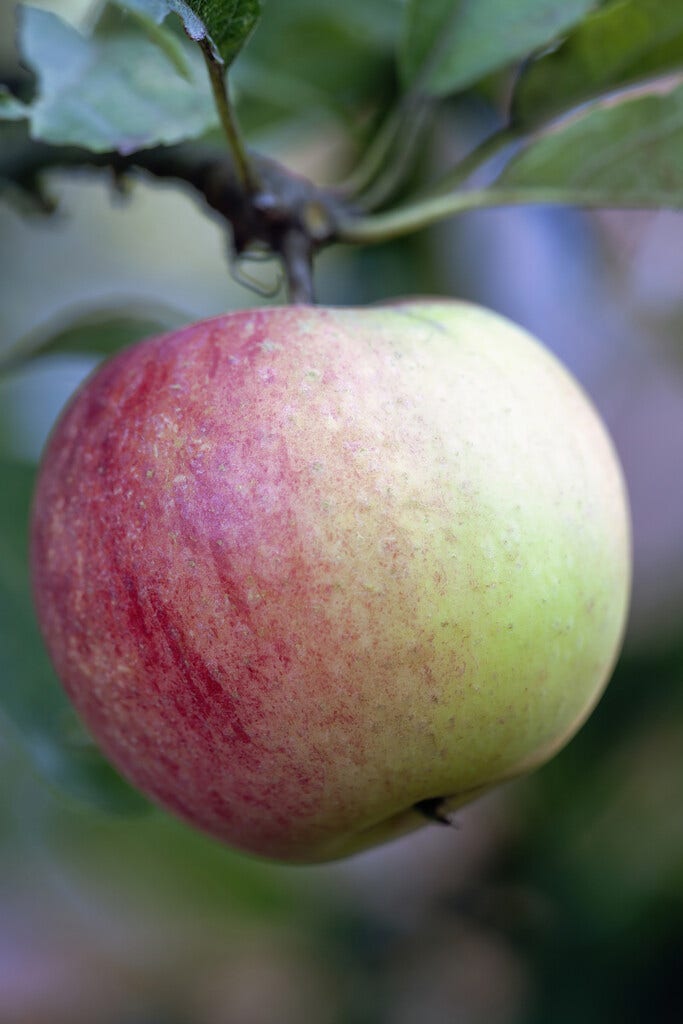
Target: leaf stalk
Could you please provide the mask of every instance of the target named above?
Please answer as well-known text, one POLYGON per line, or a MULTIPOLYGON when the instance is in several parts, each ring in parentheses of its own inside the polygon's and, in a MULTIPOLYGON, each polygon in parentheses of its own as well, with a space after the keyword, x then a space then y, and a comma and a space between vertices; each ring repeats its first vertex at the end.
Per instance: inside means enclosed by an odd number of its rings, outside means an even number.
POLYGON ((215 51, 209 39, 205 38, 199 41, 209 74, 214 100, 221 124, 234 160, 236 176, 245 194, 252 195, 258 192, 261 186, 245 146, 229 91, 225 64, 215 51))

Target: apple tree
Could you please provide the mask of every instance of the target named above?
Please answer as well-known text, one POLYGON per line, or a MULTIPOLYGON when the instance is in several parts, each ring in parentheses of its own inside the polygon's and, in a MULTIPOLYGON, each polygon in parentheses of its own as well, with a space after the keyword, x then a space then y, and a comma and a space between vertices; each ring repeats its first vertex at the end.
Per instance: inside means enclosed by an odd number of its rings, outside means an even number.
MULTIPOLYGON (((683 873, 683 838, 680 827, 683 656, 675 628, 683 601, 680 530, 683 501, 660 447, 683 429, 680 377, 680 220, 672 212, 683 208, 683 12, 664 0, 371 0, 290 0, 112 0, 9 7, 0 14, 0 260, 0 482, 0 757, 7 763, 0 815, 15 825, 4 855, 13 872, 24 857, 66 866, 81 886, 88 872, 112 872, 127 893, 135 876, 180 919, 197 913, 209 887, 216 921, 295 923, 302 954, 284 973, 303 971, 292 1019, 311 1013, 302 994, 315 974, 313 1002, 334 1021, 401 1020, 397 963, 413 964, 416 993, 425 976, 434 992, 434 1021, 455 1000, 466 1020, 638 1019, 681 998, 670 951, 683 936, 681 903, 669 900, 683 873), (431 954, 459 956, 485 935, 478 965, 503 948, 492 970, 511 993, 504 1009, 424 971, 401 917, 366 899, 361 885, 339 900, 324 874, 309 886, 223 849, 156 812, 99 754, 62 692, 39 635, 27 571, 29 511, 41 444, 73 388, 104 357, 188 322, 248 306, 355 306, 420 294, 469 297, 501 308, 551 342, 591 392, 615 431, 634 499, 635 578, 633 622, 615 679, 597 712, 566 752, 511 797, 513 812, 494 806, 481 826, 486 866, 436 884, 420 934, 431 954), (668 367, 645 415, 620 418, 619 410, 655 371, 640 353, 649 348, 668 367), (335 988, 335 971, 353 980, 360 997, 335 988), (174 890, 187 886, 190 896, 181 911, 174 890), (310 968, 317 943, 327 967, 310 968), (120 850, 125 866, 112 867, 110 846, 120 850)), ((172 1020, 173 999, 155 995, 143 1010, 172 1020)), ((425 871, 440 872, 438 856, 426 847, 425 871)), ((440 837, 457 859, 459 832, 440 837)), ((439 819, 438 801, 424 800, 423 814, 439 819)), ((217 1019, 186 1008, 183 1021, 217 1019)))

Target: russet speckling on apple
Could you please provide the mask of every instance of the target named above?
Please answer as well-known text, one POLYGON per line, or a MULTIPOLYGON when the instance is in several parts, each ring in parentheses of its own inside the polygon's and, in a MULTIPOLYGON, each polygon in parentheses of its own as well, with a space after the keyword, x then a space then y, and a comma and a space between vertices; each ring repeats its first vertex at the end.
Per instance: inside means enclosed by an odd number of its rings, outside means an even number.
POLYGON ((92 734, 113 764, 153 800, 231 845, 270 858, 304 863, 341 857, 426 823, 417 805, 443 799, 446 810, 543 763, 568 741, 589 714, 609 678, 623 634, 630 582, 629 518, 622 477, 611 443, 589 400, 556 359, 521 329, 487 311, 461 302, 413 300, 391 306, 347 310, 300 306, 238 312, 137 344, 100 367, 73 399, 50 437, 39 476, 32 523, 32 574, 39 621, 57 673, 92 734))

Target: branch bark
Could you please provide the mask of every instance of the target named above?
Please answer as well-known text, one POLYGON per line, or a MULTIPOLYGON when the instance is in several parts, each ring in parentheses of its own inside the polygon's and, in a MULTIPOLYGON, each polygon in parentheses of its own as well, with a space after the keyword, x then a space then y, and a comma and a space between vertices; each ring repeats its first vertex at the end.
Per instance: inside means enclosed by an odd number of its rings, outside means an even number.
POLYGON ((98 154, 78 148, 52 146, 29 140, 23 131, 5 140, 0 151, 0 181, 16 187, 33 196, 39 209, 49 213, 52 206, 42 186, 46 171, 63 169, 108 169, 119 181, 139 172, 161 180, 175 180, 189 185, 201 201, 218 215, 230 230, 231 246, 236 257, 253 247, 265 248, 281 259, 292 302, 313 302, 312 259, 318 250, 336 240, 338 221, 352 214, 351 208, 330 190, 322 189, 306 179, 293 174, 277 162, 253 153, 249 157, 260 189, 256 194, 247 193, 230 157, 225 151, 194 144, 143 150, 126 157, 113 153, 98 154))

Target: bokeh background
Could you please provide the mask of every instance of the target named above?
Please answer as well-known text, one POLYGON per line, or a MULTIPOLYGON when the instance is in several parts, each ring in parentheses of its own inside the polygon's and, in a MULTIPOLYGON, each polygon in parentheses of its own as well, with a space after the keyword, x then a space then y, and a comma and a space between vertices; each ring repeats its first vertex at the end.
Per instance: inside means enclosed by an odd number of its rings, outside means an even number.
MULTIPOLYGON (((284 869, 230 852, 136 800, 101 764, 67 711, 40 648, 29 605, 25 569, 25 520, 34 467, 47 432, 69 394, 98 357, 66 350, 118 343, 152 330, 264 301, 229 277, 224 232, 180 187, 139 180, 126 199, 115 193, 105 173, 50 174, 60 211, 50 219, 24 211, 11 195, 0 196, 0 350, 65 333, 81 320, 79 341, 0 376, 0 1024, 447 1024, 595 1024, 683 1021, 683 214, 534 209, 472 213, 392 245, 326 252, 318 266, 318 297, 325 303, 360 304, 404 294, 429 293, 471 298, 503 312, 541 337, 575 373, 603 413, 622 459, 633 509, 635 571, 632 612, 624 652, 607 693, 582 733, 549 766, 459 812, 455 829, 435 827, 335 866, 284 869)), ((251 143, 321 181, 342 177, 376 112, 397 89, 392 56, 398 0, 290 0, 284 5, 268 0, 265 17, 236 72, 240 109, 251 143)), ((425 176, 494 126, 501 82, 488 90, 443 107, 416 172, 425 176)), ((0 79, 27 88, 14 48, 14 3, 0 0, 0 79)), ((39 3, 78 21, 88 5, 80 0, 39 3)), ((246 267, 265 284, 277 283, 277 268, 246 267)))

